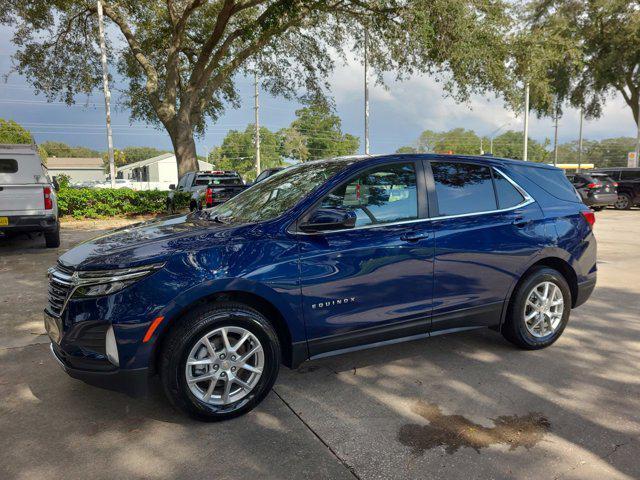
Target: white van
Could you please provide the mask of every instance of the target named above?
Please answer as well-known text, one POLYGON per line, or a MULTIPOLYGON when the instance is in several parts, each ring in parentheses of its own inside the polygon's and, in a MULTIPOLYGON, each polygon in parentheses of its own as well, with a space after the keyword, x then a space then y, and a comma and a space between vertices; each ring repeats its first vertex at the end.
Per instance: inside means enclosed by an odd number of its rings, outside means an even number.
POLYGON ((60 243, 60 230, 57 201, 55 190, 49 178, 35 145, 24 145, 0 144, 0 235, 22 232, 43 232, 47 247, 56 248, 60 243))

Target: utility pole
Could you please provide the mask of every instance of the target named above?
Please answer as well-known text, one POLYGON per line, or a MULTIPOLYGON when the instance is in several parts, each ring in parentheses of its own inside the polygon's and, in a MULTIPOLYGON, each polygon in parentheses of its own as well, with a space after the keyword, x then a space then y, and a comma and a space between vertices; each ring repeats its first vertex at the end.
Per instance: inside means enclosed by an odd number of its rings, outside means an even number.
POLYGON ((638 107, 636 120, 637 124, 637 133, 635 153, 635 158, 633 166, 637 168, 639 164, 640 148, 640 97, 639 95, 638 102, 638 107))
POLYGON ((103 85, 105 101, 107 138, 108 144, 108 151, 109 167, 111 183, 111 187, 115 189, 115 166, 111 123, 110 108, 110 92, 108 80, 108 70, 106 49, 104 29, 103 12, 102 4, 101 0, 97 0, 97 7, 99 31, 99 40, 101 52, 101 59, 103 74, 103 85))
POLYGON ((483 143, 483 139, 481 136, 480 138, 480 155, 484 155, 483 143))
POLYGON ((581 170, 582 159, 583 143, 583 121, 584 113, 583 108, 580 108, 580 112, 579 133, 578 158, 578 167, 577 171, 580 172, 581 170))
POLYGON ((261 171, 260 144, 259 116, 259 94, 258 90, 257 69, 254 72, 254 82, 255 116, 255 146, 256 154, 255 158, 256 168, 256 176, 260 175, 261 171))
POLYGON ((364 133, 365 141, 364 143, 365 155, 370 155, 369 127, 369 99, 368 76, 368 46, 369 40, 368 29, 365 28, 364 37, 364 133))
POLYGON ((556 102, 555 114, 554 137, 554 166, 558 165, 557 164, 558 156, 558 119, 559 121, 558 115, 559 117, 558 106, 556 102))
POLYGON ((526 161, 528 160, 528 139, 529 117, 529 85, 528 80, 525 84, 525 94, 524 117, 524 131, 523 154, 523 160, 526 161))

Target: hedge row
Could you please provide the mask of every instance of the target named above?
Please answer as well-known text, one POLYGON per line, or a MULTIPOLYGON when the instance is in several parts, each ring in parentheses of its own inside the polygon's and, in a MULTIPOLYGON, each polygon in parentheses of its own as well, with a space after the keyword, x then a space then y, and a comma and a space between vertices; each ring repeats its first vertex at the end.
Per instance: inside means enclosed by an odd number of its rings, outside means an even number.
MULTIPOLYGON (((136 215, 162 213, 167 211, 167 203, 168 193, 164 191, 137 191, 129 189, 108 189, 74 188, 62 187, 58 193, 58 203, 60 216, 72 216, 76 218, 98 218, 102 217, 136 215)), ((191 197, 189 193, 176 192, 174 197, 176 210, 187 208, 191 197)))

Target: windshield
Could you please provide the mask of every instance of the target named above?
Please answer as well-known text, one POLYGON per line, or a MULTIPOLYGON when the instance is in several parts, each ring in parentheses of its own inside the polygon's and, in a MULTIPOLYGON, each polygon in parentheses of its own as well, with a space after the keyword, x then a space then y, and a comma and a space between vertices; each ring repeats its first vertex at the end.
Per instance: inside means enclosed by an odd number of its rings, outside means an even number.
POLYGON ((328 179, 352 163, 345 161, 323 161, 291 167, 275 174, 248 189, 219 206, 207 211, 209 218, 223 222, 246 223, 270 220, 279 216, 294 206, 303 198, 320 186, 328 179))

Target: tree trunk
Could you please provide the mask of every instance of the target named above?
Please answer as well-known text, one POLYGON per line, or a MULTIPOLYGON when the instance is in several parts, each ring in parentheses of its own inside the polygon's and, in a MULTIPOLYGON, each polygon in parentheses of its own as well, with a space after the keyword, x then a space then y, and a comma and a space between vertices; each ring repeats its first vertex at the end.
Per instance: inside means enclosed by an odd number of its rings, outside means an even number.
POLYGON ((197 158, 196 147, 194 139, 192 126, 187 122, 183 122, 176 120, 171 127, 167 128, 172 142, 177 160, 178 168, 178 177, 180 178, 187 173, 199 170, 197 158))

